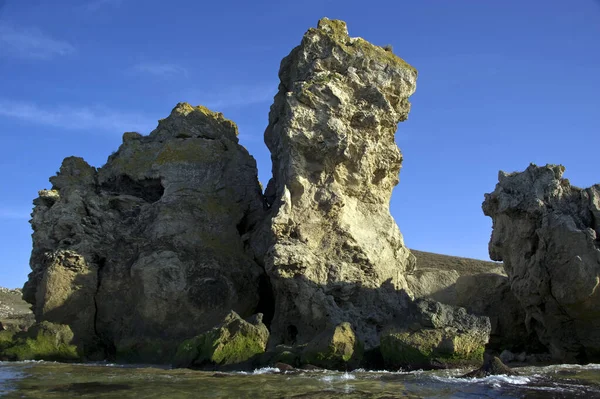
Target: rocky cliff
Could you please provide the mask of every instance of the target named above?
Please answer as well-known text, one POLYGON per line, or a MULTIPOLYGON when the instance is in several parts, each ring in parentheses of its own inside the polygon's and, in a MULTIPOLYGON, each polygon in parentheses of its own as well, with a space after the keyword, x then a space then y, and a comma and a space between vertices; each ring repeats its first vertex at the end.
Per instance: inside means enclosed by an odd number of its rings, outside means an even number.
POLYGON ((262 270, 244 251, 244 241, 250 228, 260 219, 263 205, 254 159, 238 143, 236 125, 219 113, 181 103, 146 137, 136 133, 124 133, 123 143, 102 168, 96 170, 80 158, 72 157, 65 159, 57 175, 51 178, 52 189, 41 191, 34 202, 32 270, 24 289, 24 298, 32 304, 37 319, 70 325, 83 352, 105 351, 132 357, 149 352, 156 358, 169 351, 169 345, 213 326, 232 310, 244 316, 250 316, 258 307, 262 270))
POLYGON ((271 152, 273 176, 265 192, 269 215, 253 237, 252 244, 271 281, 275 297, 274 317, 271 327, 272 344, 306 342, 325 328, 350 320, 360 340, 370 347, 378 344, 378 332, 405 306, 405 298, 398 291, 407 289, 404 273, 413 267, 414 258, 403 244, 403 238, 389 211, 389 201, 401 167, 402 156, 393 138, 399 122, 406 120, 410 107, 408 98, 415 90, 417 71, 390 51, 348 35, 345 22, 325 19, 319 21, 318 27, 309 29, 299 46, 281 61, 279 90, 271 107, 265 141, 271 152))
MULTIPOLYGON (((389 211, 389 203, 403 160, 394 138, 398 122, 406 120, 410 107, 408 98, 415 90, 417 71, 389 50, 349 36, 344 22, 324 18, 281 63, 279 91, 271 108, 265 141, 272 154, 273 175, 263 195, 258 184, 255 162, 237 142, 237 127, 220 113, 182 103, 147 137, 125 132, 122 145, 98 171, 76 156, 65 159, 58 174, 50 179, 53 186, 34 200, 32 270, 23 295, 32 305, 38 321, 51 322, 56 331, 71 331, 80 354, 88 358, 114 356, 119 360, 151 362, 172 360, 178 343, 176 364, 210 368, 286 360, 342 369, 359 364, 363 355, 373 362, 384 328, 396 355, 405 349, 420 352, 420 361, 433 351, 439 359, 477 361, 482 355, 491 327, 487 317, 467 315, 466 311, 430 301, 413 302, 405 275, 415 268, 415 258, 404 245, 402 236, 389 211)), ((389 356, 386 361, 393 368, 406 366, 405 356, 389 356)))
POLYGON ((550 165, 539 167, 532 164, 524 172, 508 174, 504 172, 499 173, 499 182, 493 192, 485 195, 482 211, 493 219, 493 230, 489 246, 490 258, 502 262, 510 281, 512 291, 526 310, 528 326, 537 333, 541 342, 547 345, 554 357, 563 361, 600 361, 600 317, 597 312, 600 302, 600 184, 584 189, 574 187, 563 176, 564 166, 550 165))

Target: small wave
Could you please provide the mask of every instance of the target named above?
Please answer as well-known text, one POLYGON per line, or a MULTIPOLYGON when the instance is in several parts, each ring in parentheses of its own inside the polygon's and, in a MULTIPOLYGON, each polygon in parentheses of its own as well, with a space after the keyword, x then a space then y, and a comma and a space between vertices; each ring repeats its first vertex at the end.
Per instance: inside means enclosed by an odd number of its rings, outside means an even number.
POLYGON ((235 372, 235 374, 250 375, 272 374, 276 373, 280 373, 282 371, 278 368, 274 367, 262 367, 264 368, 255 369, 254 371, 250 372, 241 371, 235 372))
POLYGON ((420 374, 424 372, 424 370, 420 369, 417 370, 405 371, 401 369, 397 371, 383 370, 371 370, 360 368, 352 371, 352 373, 358 373, 379 374, 394 374, 401 375, 420 374))
POLYGON ((327 375, 319 379, 322 381, 325 382, 330 382, 343 381, 352 380, 356 379, 356 376, 347 372, 343 373, 344 374, 327 375))
POLYGON ((584 365, 574 364, 563 364, 541 367, 542 370, 554 371, 558 371, 566 369, 587 370, 600 370, 600 364, 597 364, 591 363, 589 364, 584 365))
POLYGON ((433 376, 434 379, 444 382, 465 384, 465 382, 470 383, 481 383, 491 385, 496 387, 507 384, 514 385, 525 385, 531 382, 531 378, 524 376, 492 375, 494 376, 490 376, 482 378, 469 378, 451 377, 447 377, 433 376))

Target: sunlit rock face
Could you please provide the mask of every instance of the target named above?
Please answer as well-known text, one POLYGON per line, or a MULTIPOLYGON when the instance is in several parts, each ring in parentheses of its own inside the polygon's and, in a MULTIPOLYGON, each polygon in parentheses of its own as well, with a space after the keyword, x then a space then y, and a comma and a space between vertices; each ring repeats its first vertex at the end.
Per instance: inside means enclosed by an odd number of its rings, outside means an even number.
POLYGON ((158 360, 181 341, 213 326, 232 310, 245 317, 255 312, 259 302, 259 285, 263 269, 243 250, 247 233, 261 217, 263 208, 255 161, 238 142, 236 125, 218 113, 181 103, 176 106, 169 117, 160 121, 158 127, 148 136, 125 132, 120 149, 110 156, 105 166, 97 170, 80 158, 66 157, 57 175, 51 178, 52 190, 40 190, 40 196, 34 201, 32 271, 24 290, 25 299, 33 304, 37 319, 70 325, 81 348, 88 354, 104 351, 138 360, 158 360))
POLYGON ((489 246, 490 257, 494 260, 502 261, 510 280, 512 290, 527 312, 527 324, 538 333, 540 341, 548 347, 555 358, 564 361, 600 361, 600 291, 599 287, 600 277, 600 184, 584 189, 574 187, 563 177, 564 167, 559 165, 548 165, 541 167, 532 164, 524 172, 508 174, 504 172, 499 172, 499 182, 493 192, 484 196, 483 212, 493 219, 493 230, 489 246))
POLYGON ((397 124, 407 118, 410 107, 408 98, 415 90, 417 71, 390 51, 359 38, 349 37, 345 22, 323 18, 316 28, 308 29, 299 46, 281 61, 279 90, 271 107, 265 141, 271 152, 273 176, 265 192, 266 220, 253 235, 252 244, 258 258, 262 259, 275 295, 274 317, 271 326, 271 345, 307 342, 326 327, 350 321, 359 339, 369 348, 378 344, 378 331, 403 308, 406 299, 401 290, 406 289, 405 271, 414 267, 414 258, 404 245, 402 236, 389 211, 389 202, 401 168, 402 156, 394 140, 397 124))

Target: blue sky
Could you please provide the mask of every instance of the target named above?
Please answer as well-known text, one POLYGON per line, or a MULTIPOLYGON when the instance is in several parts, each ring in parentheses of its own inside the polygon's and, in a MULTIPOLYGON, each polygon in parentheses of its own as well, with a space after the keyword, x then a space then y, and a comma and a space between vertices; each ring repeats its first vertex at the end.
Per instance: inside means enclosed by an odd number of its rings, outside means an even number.
POLYGON ((492 222, 480 211, 484 193, 494 190, 499 170, 512 171, 523 170, 530 164, 562 163, 572 184, 586 187, 599 182, 598 151, 600 147, 600 2, 589 0, 483 0, 359 1, 347 0, 176 2, 157 0, 0 0, 0 135, 5 153, 0 161, 4 182, 0 190, 0 286, 20 287, 26 279, 31 246, 29 214, 38 190, 51 187, 47 179, 57 171, 64 157, 78 155, 99 168, 120 143, 123 131, 137 130, 147 135, 178 101, 205 105, 238 123, 241 143, 257 158, 260 180, 265 184, 270 176, 270 157, 262 139, 273 95, 277 91, 279 62, 301 39, 303 33, 323 16, 346 20, 351 36, 360 36, 378 45, 392 44, 395 53, 420 70, 410 118, 399 126, 397 140, 405 159, 390 208, 410 248, 488 260, 487 248, 492 222))

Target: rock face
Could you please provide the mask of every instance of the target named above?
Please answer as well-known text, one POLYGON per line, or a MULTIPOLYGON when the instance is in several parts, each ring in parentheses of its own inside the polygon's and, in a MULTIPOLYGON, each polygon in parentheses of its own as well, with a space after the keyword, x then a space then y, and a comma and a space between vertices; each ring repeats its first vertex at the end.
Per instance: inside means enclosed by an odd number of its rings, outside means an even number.
POLYGON ((147 137, 134 133, 125 133, 119 150, 110 156, 105 166, 97 170, 80 158, 65 158, 58 174, 51 178, 52 189, 40 191, 33 214, 33 250, 30 263, 32 271, 24 288, 24 297, 32 306, 37 319, 70 325, 77 343, 87 355, 98 350, 101 356, 138 351, 156 362, 158 353, 173 351, 172 345, 214 326, 232 309, 244 317, 255 313, 259 300, 262 270, 244 250, 247 232, 262 217, 262 199, 254 160, 238 142, 236 125, 219 114, 181 102, 147 137))
POLYGON ((469 364, 481 363, 491 329, 490 321, 488 317, 469 315, 464 308, 451 307, 429 299, 416 299, 407 309, 408 314, 400 325, 390 326, 383 331, 381 338, 381 352, 386 366, 392 368, 436 368, 459 367, 469 364))
POLYGON ((269 335, 268 329, 262 322, 263 314, 258 314, 248 321, 244 320, 235 312, 230 312, 220 325, 191 339, 184 341, 178 348, 174 361, 174 367, 201 367, 234 366, 249 361, 254 357, 265 352, 269 335))
POLYGON ((71 361, 80 359, 76 346, 72 344, 74 336, 69 326, 51 323, 46 321, 34 325, 27 332, 11 333, 10 337, 3 334, 0 337, 0 360, 16 360, 20 361, 27 360, 71 361))
POLYGON ((413 251, 417 259, 417 269, 405 277, 415 298, 429 298, 448 305, 463 307, 471 314, 489 317, 491 322, 491 334, 488 349, 520 351, 526 348, 542 350, 535 334, 528 331, 525 322, 525 311, 510 289, 510 283, 503 269, 502 264, 441 255, 417 251, 413 251))
POLYGON ((512 291, 526 310, 528 327, 537 332, 540 341, 548 347, 554 358, 563 361, 600 361, 600 316, 597 311, 600 302, 600 184, 584 190, 571 186, 568 180, 563 178, 564 167, 555 165, 540 167, 532 164, 523 173, 499 173, 499 182, 493 192, 484 196, 483 212, 493 219, 493 230, 489 246, 490 257, 494 260, 502 260, 510 281, 512 291))
POLYGON ((30 309, 30 305, 22 299, 22 289, 8 289, 0 286, 0 331, 7 330, 14 332, 24 331, 28 329, 35 321, 34 317, 30 309))
POLYGON ((307 344, 302 353, 302 363, 330 369, 338 369, 345 370, 355 368, 359 363, 363 355, 361 342, 357 340, 350 323, 344 322, 339 325, 324 331, 307 344))
POLYGON ((358 337, 368 348, 378 345, 378 331, 405 305, 406 297, 397 291, 406 288, 405 271, 413 268, 414 258, 403 244, 403 238, 388 209, 391 193, 398 180, 402 157, 394 139, 397 123, 406 119, 410 108, 408 98, 415 90, 417 71, 392 53, 358 38, 349 38, 345 22, 325 19, 307 32, 300 43, 281 63, 279 91, 271 108, 264 140, 271 152, 273 176, 265 193, 268 216, 260 229, 253 235, 252 246, 270 278, 275 297, 274 317, 271 326, 271 345, 306 343, 324 329, 350 321, 358 337))

